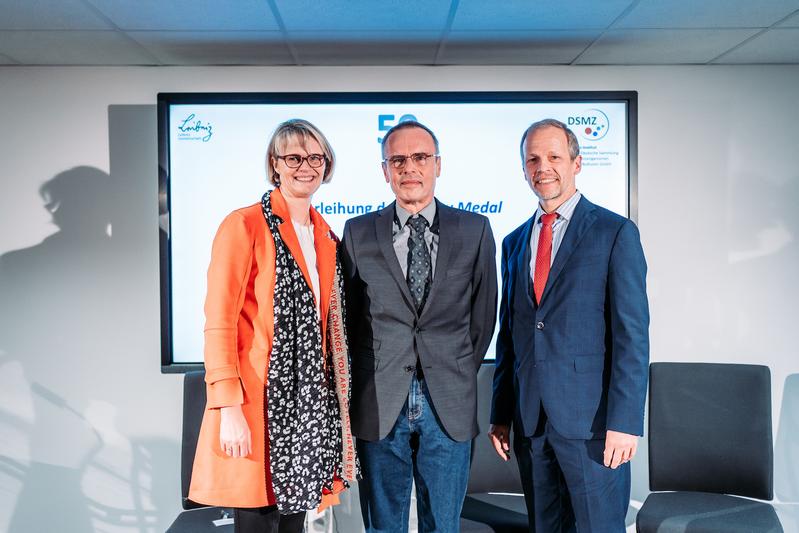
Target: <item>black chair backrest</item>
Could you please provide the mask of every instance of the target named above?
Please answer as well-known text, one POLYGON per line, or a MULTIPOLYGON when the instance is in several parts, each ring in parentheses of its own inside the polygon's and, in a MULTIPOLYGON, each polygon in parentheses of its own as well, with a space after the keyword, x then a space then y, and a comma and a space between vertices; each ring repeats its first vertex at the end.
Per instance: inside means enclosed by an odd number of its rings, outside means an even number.
POLYGON ((206 388, 204 380, 205 376, 205 371, 193 371, 185 373, 184 378, 183 403, 183 420, 181 458, 181 481, 182 503, 183 508, 187 510, 204 506, 188 499, 188 495, 195 453, 204 411, 206 404, 206 388))
POLYGON ((472 453, 472 460, 467 490, 467 494, 472 494, 492 492, 523 493, 517 464, 513 452, 509 461, 502 461, 496 453, 487 436, 490 424, 490 414, 495 366, 493 363, 486 363, 481 366, 477 376, 478 382, 477 414, 480 433, 473 442, 472 453))
POLYGON ((757 365, 694 363, 651 363, 650 368, 649 419, 648 429, 650 491, 694 491, 736 495, 771 500, 773 496, 773 457, 770 371, 768 367, 757 365))

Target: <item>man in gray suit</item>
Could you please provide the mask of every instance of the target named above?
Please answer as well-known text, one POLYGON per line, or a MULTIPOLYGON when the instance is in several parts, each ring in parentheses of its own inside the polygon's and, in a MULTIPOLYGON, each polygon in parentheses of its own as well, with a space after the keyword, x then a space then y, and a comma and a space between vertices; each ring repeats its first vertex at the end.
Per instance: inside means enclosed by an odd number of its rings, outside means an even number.
POLYGON ((382 141, 383 172, 397 200, 384 209, 349 220, 345 226, 342 252, 347 301, 347 321, 353 376, 351 416, 363 473, 359 486, 365 531, 407 533, 412 481, 416 483, 419 532, 457 532, 468 478, 471 441, 478 432, 476 417, 476 375, 492 337, 495 323, 497 291, 495 245, 488 219, 482 215, 454 209, 434 199, 434 188, 441 166, 437 139, 431 130, 418 122, 402 122, 387 132, 382 141))

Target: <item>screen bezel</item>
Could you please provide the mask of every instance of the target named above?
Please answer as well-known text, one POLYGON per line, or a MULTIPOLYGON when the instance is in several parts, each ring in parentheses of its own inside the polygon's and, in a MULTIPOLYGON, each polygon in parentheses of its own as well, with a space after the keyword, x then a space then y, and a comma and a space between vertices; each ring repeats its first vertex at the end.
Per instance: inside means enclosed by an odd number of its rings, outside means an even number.
POLYGON ((171 105, 202 104, 214 105, 225 104, 271 104, 280 105, 303 104, 328 104, 455 103, 624 103, 627 109, 627 146, 628 190, 627 207, 630 219, 636 222, 638 217, 637 170, 637 91, 491 91, 487 92, 448 91, 444 92, 325 92, 303 93, 272 92, 252 93, 157 93, 159 208, 159 253, 161 340, 161 373, 179 373, 203 369, 203 363, 174 363, 172 334, 170 214, 170 173, 169 114, 171 105))

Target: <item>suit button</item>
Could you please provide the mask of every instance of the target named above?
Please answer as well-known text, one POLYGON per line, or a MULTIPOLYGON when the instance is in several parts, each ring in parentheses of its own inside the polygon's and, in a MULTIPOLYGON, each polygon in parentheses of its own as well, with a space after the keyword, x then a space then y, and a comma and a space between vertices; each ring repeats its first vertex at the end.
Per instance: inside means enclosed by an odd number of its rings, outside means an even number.
POLYGON ((411 373, 414 372, 415 368, 414 366, 408 366, 404 367, 404 369, 407 373, 411 373))
POLYGON ((419 333, 421 333, 422 329, 419 327, 415 327, 414 330, 414 332, 418 334, 419 333))
POLYGON ((536 329, 541 330, 543 330, 545 326, 546 325, 542 322, 538 322, 536 325, 536 329))

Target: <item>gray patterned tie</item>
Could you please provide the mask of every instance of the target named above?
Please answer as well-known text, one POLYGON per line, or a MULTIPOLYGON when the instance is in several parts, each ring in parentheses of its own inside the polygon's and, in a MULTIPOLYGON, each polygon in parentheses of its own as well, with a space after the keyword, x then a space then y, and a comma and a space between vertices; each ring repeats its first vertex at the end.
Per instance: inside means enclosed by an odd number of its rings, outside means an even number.
POLYGON ((432 265, 430 253, 425 240, 425 230, 430 223, 422 216, 418 215, 407 219, 406 223, 410 229, 410 236, 408 242, 408 248, 407 283, 418 312, 421 312, 430 288, 432 265))

